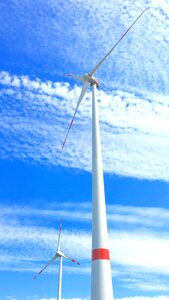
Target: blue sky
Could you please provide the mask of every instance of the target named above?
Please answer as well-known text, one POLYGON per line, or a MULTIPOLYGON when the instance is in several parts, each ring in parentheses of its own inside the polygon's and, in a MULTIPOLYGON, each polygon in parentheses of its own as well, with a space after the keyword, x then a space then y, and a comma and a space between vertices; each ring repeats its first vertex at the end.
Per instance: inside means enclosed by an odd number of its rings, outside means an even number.
POLYGON ((91 90, 88 91, 79 110, 64 151, 60 150, 81 89, 77 83, 64 77, 64 73, 82 74, 90 71, 146 6, 150 8, 111 55, 96 75, 101 84, 98 93, 105 186, 114 294, 115 300, 169 300, 169 281, 169 149, 169 68, 168 44, 169 38, 169 5, 167 0, 156 1, 110 1, 98 1, 8 0, 0 3, 0 171, 0 300, 56 300, 58 261, 35 281, 31 280, 35 273, 54 255, 57 245, 59 221, 63 218, 62 250, 81 262, 79 267, 64 260, 63 275, 63 291, 62 295, 64 300, 88 300, 90 295, 91 212, 91 90))

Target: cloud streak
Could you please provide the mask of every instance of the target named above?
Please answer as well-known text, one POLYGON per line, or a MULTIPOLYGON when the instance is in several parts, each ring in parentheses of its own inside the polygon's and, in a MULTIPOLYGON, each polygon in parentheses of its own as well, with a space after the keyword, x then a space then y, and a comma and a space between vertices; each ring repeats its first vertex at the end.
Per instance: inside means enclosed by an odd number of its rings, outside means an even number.
POLYGON ((21 6, 16 0, 7 7, 1 6, 1 17, 3 26, 0 30, 0 36, 5 42, 2 46, 3 54, 6 53, 8 61, 4 64, 11 67, 13 60, 13 54, 15 57, 15 65, 19 70, 23 70, 23 66, 20 62, 24 61, 24 67, 32 74, 46 73, 53 77, 58 74, 68 73, 74 71, 78 74, 85 72, 89 72, 119 38, 145 7, 151 7, 144 16, 136 25, 114 52, 108 62, 104 64, 98 75, 102 82, 107 85, 118 88, 124 86, 128 90, 138 87, 141 90, 150 90, 159 93, 168 93, 168 62, 168 22, 169 8, 167 0, 160 1, 141 0, 137 3, 121 0, 116 3, 108 3, 104 0, 98 4, 98 1, 89 1, 85 4, 81 1, 77 2, 73 0, 69 0, 64 4, 60 1, 56 2, 52 0, 45 1, 41 1, 41 4, 32 0, 24 0, 21 6), (22 17, 27 11, 27 19, 22 17), (9 11, 11 18, 7 19, 9 11), (11 54, 11 42, 12 44, 12 55, 11 54), (32 62, 31 66, 28 64, 32 62))
MULTIPOLYGON (((50 219, 54 221, 58 220, 59 221, 62 217, 67 220, 74 222, 75 220, 78 222, 91 222, 91 202, 81 203, 66 202, 64 203, 59 203, 59 210, 58 208, 58 203, 53 203, 51 207, 46 208, 42 209, 34 207, 28 206, 22 206, 13 205, 12 207, 7 205, 0 205, 0 211, 1 221, 4 218, 10 218, 11 215, 14 214, 16 218, 24 217, 24 221, 27 218, 33 217, 32 222, 35 218, 37 224, 38 217, 46 219, 50 219), (69 213, 71 209, 71 214, 69 213)), ((168 227, 169 210, 165 209, 156 207, 136 207, 132 206, 112 205, 107 205, 107 218, 110 225, 115 224, 122 224, 126 226, 134 226, 146 228, 151 229, 151 228, 158 229, 165 228, 167 231, 168 227)))
MULTIPOLYGON (((81 88, 69 80, 66 83, 61 74, 66 73, 82 74, 91 70, 119 38, 143 9, 149 6, 150 8, 115 50, 96 75, 101 83, 101 88, 98 92, 104 170, 108 173, 144 179, 169 181, 169 130, 169 68, 168 44, 169 38, 169 0, 156 1, 146 0, 135 1, 123 0, 108 3, 104 0, 82 1, 69 0, 65 2, 52 0, 41 1, 27 0, 12 0, 6 5, 0 1, 0 42, 1 71, 0 76, 0 158, 6 160, 20 160, 35 164, 58 166, 91 172, 91 92, 88 92, 79 110, 65 149, 61 152, 61 146, 78 98, 81 88)), ((80 269, 64 263, 65 273, 77 274, 82 273, 89 277, 90 271, 91 239, 90 235, 91 211, 90 205, 84 207, 80 206, 75 208, 73 203, 63 203, 59 211, 51 206, 39 210, 35 207, 1 206, 0 215, 0 261, 1 270, 11 270, 23 272, 35 272, 54 254, 57 241, 56 224, 61 213, 69 224, 63 235, 63 244, 65 252, 76 255, 83 264, 80 269), (78 224, 77 228, 85 228, 85 230, 74 231, 74 219, 78 224), (74 252, 70 253, 70 244, 74 252), (83 251, 78 250, 83 246, 83 251)), ((166 300, 167 296, 160 295, 168 293, 168 265, 167 254, 169 249, 168 230, 168 210, 157 208, 149 208, 114 206, 108 206, 108 215, 113 276, 116 282, 125 289, 125 295, 133 293, 133 287, 138 293, 157 294, 156 299, 166 300)), ((123 300, 150 300, 154 298, 134 296, 123 300)), ((57 272, 57 264, 48 269, 49 273, 57 272)), ((9 295, 8 299, 17 299, 9 295)))
MULTIPOLYGON (((91 111, 90 90, 86 95, 77 115, 73 129, 70 134, 65 150, 61 152, 61 146, 67 128, 75 107, 80 90, 78 86, 71 87, 68 83, 47 81, 47 82, 40 81, 40 79, 32 80, 27 76, 21 76, 11 75, 5 72, 0 72, 1 96, 1 100, 0 104, 1 110, 1 141, 0 154, 2 159, 18 159, 39 162, 42 164, 51 164, 91 171, 91 111)), ((167 128, 169 127, 169 101, 167 97, 155 94, 150 95, 146 94, 129 93, 121 90, 115 90, 106 92, 101 89, 98 94, 98 99, 100 103, 101 136, 102 140, 104 170, 109 173, 113 173, 125 176, 130 176, 139 178, 168 180, 169 156, 168 150, 169 144, 169 136, 167 128)))
MULTIPOLYGON (((160 295, 158 296, 154 296, 156 297, 150 296, 135 296, 129 297, 115 298, 115 300, 169 300, 169 297, 165 295, 160 295)), ((30 300, 30 298, 33 300, 58 300, 55 298, 50 298, 52 297, 48 298, 45 297, 41 298, 40 296, 40 298, 36 296, 32 296, 30 297, 28 296, 24 298, 27 300, 30 300)), ((63 298, 63 300, 88 300, 91 298, 63 298)), ((7 300, 20 300, 20 298, 16 298, 12 296, 8 296, 4 299, 7 300)))
MULTIPOLYGON (((130 207, 115 207, 116 212, 122 212, 121 217, 119 220, 120 227, 118 228, 117 219, 113 226, 109 224, 109 238, 113 277, 120 281, 121 285, 129 289, 134 287, 141 291, 168 292, 168 285, 169 267, 168 263, 169 241, 168 236, 165 232, 165 224, 162 216, 163 229, 154 231, 147 227, 142 225, 140 228, 132 223, 132 230, 120 221, 128 211, 130 207)), ((45 215, 46 221, 41 223, 37 223, 37 211, 32 208, 18 207, 9 208, 5 206, 1 207, 0 246, 0 262, 1 270, 10 270, 22 272, 30 272, 34 273, 38 270, 52 257, 56 250, 57 240, 57 232, 53 225, 57 223, 55 219, 50 228, 45 226, 51 218, 51 213, 45 215)), ((90 272, 91 246, 91 235, 90 230, 75 230, 69 223, 69 227, 63 231, 62 242, 62 250, 81 262, 81 267, 77 267, 66 261, 64 263, 64 272, 74 274, 82 274, 88 276, 90 272)), ((146 216, 150 216, 150 208, 145 209, 131 207, 132 215, 138 218, 138 213, 146 216)), ((57 263, 48 269, 49 274, 57 271, 57 263)), ((152 209, 152 214, 153 218, 157 218, 154 212, 157 209, 152 209)), ((44 210, 39 210, 39 215, 44 216, 44 210)), ((79 222, 77 217, 72 226, 79 222)), ((110 217, 113 218, 113 215, 110 211, 110 217)), ((166 217, 169 212, 166 210, 166 217)))

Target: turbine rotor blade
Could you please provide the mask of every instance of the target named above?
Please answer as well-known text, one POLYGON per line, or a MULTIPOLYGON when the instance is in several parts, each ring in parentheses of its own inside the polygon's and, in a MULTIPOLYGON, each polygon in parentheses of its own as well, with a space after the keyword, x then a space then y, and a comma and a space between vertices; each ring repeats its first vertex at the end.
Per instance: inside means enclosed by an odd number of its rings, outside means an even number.
POLYGON ((68 135, 71 128, 73 124, 74 119, 80 104, 90 84, 89 82, 84 82, 81 92, 81 94, 80 94, 76 108, 71 121, 68 129, 67 132, 65 139, 62 145, 62 151, 64 147, 67 140, 68 135))
POLYGON ((59 232, 58 239, 58 250, 60 250, 60 242, 62 229, 62 219, 60 222, 59 232))
POLYGON ((33 278, 34 279, 36 279, 44 270, 58 258, 58 255, 56 254, 43 268, 43 269, 38 272, 33 278))
POLYGON ((84 76, 77 75, 69 74, 63 74, 64 76, 73 78, 74 79, 83 83, 84 83, 85 79, 84 81, 84 76))
POLYGON ((131 25, 124 33, 121 37, 114 45, 110 50, 102 59, 95 67, 88 75, 91 76, 95 75, 94 74, 106 59, 115 48, 121 41, 130 30, 135 24, 144 13, 147 9, 150 9, 148 8, 147 8, 142 11, 142 12, 137 18, 131 25))
POLYGON ((66 254, 62 253, 64 254, 64 257, 68 259, 74 263, 78 264, 79 265, 81 264, 77 261, 73 259, 66 254))

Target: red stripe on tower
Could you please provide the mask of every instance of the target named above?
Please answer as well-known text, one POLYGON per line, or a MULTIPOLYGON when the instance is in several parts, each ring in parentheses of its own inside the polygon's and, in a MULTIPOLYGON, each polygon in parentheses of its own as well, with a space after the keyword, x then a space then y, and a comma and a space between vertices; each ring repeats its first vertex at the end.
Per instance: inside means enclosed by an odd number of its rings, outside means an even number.
POLYGON ((110 260, 110 254, 108 249, 100 248, 96 249, 93 249, 92 252, 92 261, 97 260, 103 259, 108 260, 110 260))

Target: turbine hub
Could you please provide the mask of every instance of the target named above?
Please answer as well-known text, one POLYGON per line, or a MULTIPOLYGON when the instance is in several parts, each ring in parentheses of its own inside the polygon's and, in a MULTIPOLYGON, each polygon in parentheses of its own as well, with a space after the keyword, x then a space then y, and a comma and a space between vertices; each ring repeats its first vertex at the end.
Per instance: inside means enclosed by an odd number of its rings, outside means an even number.
POLYGON ((84 74, 84 80, 88 82, 92 85, 96 84, 97 87, 101 86, 100 85, 99 81, 94 77, 89 75, 90 74, 86 74, 85 76, 84 74))

